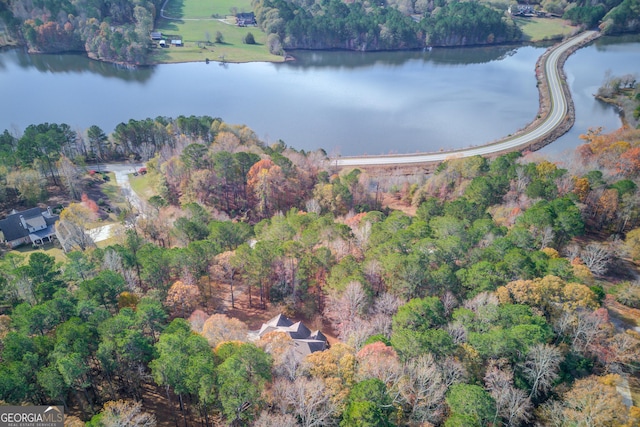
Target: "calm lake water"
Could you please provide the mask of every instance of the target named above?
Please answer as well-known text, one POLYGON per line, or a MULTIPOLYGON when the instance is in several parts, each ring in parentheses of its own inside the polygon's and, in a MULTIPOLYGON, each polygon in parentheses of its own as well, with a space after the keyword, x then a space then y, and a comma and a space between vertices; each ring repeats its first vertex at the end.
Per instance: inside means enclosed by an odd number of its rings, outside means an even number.
MULTIPOLYGON (((538 93, 535 85, 534 66, 545 47, 500 47, 486 48, 436 49, 429 52, 357 53, 349 52, 293 52, 297 60, 281 64, 259 63, 239 64, 197 63, 162 65, 134 70, 128 70, 75 55, 28 55, 18 50, 0 51, 0 131, 6 129, 19 134, 28 124, 48 122, 66 123, 80 132, 95 124, 110 133, 119 122, 156 116, 201 115, 217 116, 230 123, 246 123, 265 141, 271 143, 280 139, 292 147, 308 150, 323 148, 330 154, 352 155, 435 151, 483 144, 509 134, 529 123, 538 111, 538 93)), ((603 126, 608 132, 621 124, 615 110, 594 100, 592 95, 602 83, 608 69, 614 75, 640 73, 640 36, 622 38, 606 38, 580 50, 567 61, 566 71, 576 105, 577 121, 571 132, 544 150, 548 152, 558 152, 579 144, 578 135, 595 126, 603 126)))

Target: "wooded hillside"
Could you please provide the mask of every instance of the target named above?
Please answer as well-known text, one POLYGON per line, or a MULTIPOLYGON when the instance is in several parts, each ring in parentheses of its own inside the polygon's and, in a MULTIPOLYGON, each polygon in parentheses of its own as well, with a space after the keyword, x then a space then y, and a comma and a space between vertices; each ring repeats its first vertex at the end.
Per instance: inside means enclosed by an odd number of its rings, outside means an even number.
POLYGON ((447 160, 431 175, 414 177, 370 176, 359 170, 332 171, 323 152, 301 153, 280 142, 267 147, 250 129, 209 117, 178 117, 130 121, 108 136, 94 126, 85 132, 72 132, 63 124, 32 125, 20 136, 2 134, 2 200, 32 205, 47 198, 33 189, 64 187, 72 200, 60 217, 81 227, 103 206, 79 194, 101 180, 71 180, 88 173, 82 162, 130 156, 147 159, 145 180, 155 192, 139 212, 131 205, 119 213, 126 231, 107 245, 80 244, 59 263, 47 253, 4 252, 0 262, 0 401, 10 404, 62 404, 71 415, 94 426, 116 426, 129 417, 138 425, 359 425, 486 425, 633 426, 640 422, 640 410, 624 401, 616 388, 638 380, 640 336, 616 310, 640 308, 640 288, 635 275, 640 256, 640 170, 635 153, 640 147, 640 130, 623 129, 607 136, 594 129, 584 136, 587 143, 561 163, 514 153, 489 160, 479 157, 447 160), (278 332, 250 341, 249 325, 225 315, 238 312, 265 313, 279 312, 317 326, 333 337, 330 349, 300 357, 290 336, 278 332), (415 216, 386 208, 380 203, 386 196, 416 207, 415 216))

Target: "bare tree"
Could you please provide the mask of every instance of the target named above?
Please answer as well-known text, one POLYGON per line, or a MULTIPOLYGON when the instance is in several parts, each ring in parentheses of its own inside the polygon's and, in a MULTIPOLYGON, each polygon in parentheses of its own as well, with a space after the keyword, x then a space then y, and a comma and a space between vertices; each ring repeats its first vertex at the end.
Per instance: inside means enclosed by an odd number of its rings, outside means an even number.
POLYGON ((558 375, 560 363, 562 362, 563 357, 559 349, 552 345, 539 343, 531 347, 527 356, 523 370, 523 374, 531 382, 531 390, 530 397, 536 397, 544 393, 550 389, 554 381, 558 375))
POLYGON ((565 417, 563 411, 563 406, 561 402, 554 400, 548 401, 539 408, 538 412, 541 423, 536 424, 537 427, 562 427, 566 426, 565 421, 565 417))
POLYGON ((137 279, 134 271, 125 267, 122 261, 121 255, 113 249, 109 248, 105 250, 102 265, 104 269, 114 271, 120 273, 124 277, 127 284, 127 287, 130 291, 135 292, 139 291, 137 284, 137 279))
POLYGON ((445 414, 445 407, 444 400, 447 389, 447 387, 443 380, 442 374, 432 355, 426 354, 408 363, 405 369, 405 374, 399 384, 399 392, 404 401, 412 408, 410 415, 411 420, 420 423, 429 422, 437 424, 441 422, 445 414))
POLYGON ((105 403, 100 421, 102 426, 109 427, 156 427, 156 422, 155 416, 146 412, 142 411, 142 402, 119 400, 105 403))
POLYGON ((352 227, 353 235, 354 235, 356 244, 363 250, 365 250, 369 240, 372 230, 372 226, 370 221, 366 221, 362 223, 355 227, 352 227))
POLYGON ((290 336, 286 333, 278 331, 272 331, 262 336, 256 343, 258 347, 263 349, 266 353, 270 354, 273 360, 272 370, 274 375, 285 378, 290 381, 294 381, 297 377, 298 373, 298 369, 301 363, 301 359, 296 352, 296 344, 290 336))
POLYGON ((523 193, 526 189, 531 180, 529 176, 527 175, 525 166, 519 165, 516 168, 516 189, 518 193, 523 193))
POLYGON ((448 316, 453 312, 453 309, 457 307, 459 303, 454 294, 450 291, 446 291, 444 295, 442 296, 441 300, 445 310, 445 315, 448 316))
POLYGON ((496 403, 496 416, 503 418, 508 426, 518 426, 525 422, 530 421, 533 408, 531 400, 523 390, 516 388, 513 384, 513 372, 505 360, 503 364, 498 361, 498 363, 493 363, 487 371, 484 379, 486 386, 496 403))
POLYGON ((465 301, 464 307, 477 313, 481 309, 489 307, 497 307, 499 303, 497 296, 493 293, 486 292, 482 292, 475 296, 473 299, 465 301))
POLYGON ((63 182, 67 189, 72 199, 79 200, 82 193, 81 189, 80 170, 72 161, 65 156, 62 156, 58 162, 58 170, 63 182))
POLYGON ((576 321, 577 321, 577 317, 573 312, 563 311, 561 315, 554 320, 553 326, 554 332, 559 335, 568 336, 572 333, 573 327, 576 321))
POLYGON ((446 330, 452 338, 455 344, 459 344, 463 343, 467 341, 467 330, 461 321, 457 320, 450 323, 446 326, 446 330))
POLYGON ((325 311, 325 315, 330 319, 342 338, 346 335, 352 332, 354 328, 363 327, 361 322, 356 323, 356 319, 361 319, 367 316, 369 305, 369 299, 361 284, 357 280, 349 283, 341 294, 335 292, 329 296, 325 311))
POLYGON ((390 338, 392 331, 392 317, 396 312, 401 303, 400 298, 388 293, 384 293, 375 300, 369 320, 371 334, 381 334, 389 338, 390 338))
POLYGON ((275 381, 273 387, 275 398, 281 402, 281 408, 299 418, 300 424, 304 427, 317 427, 329 425, 333 423, 336 412, 336 408, 331 398, 331 393, 327 390, 323 381, 317 378, 309 379, 305 377, 299 377, 292 383, 281 379, 275 381))
POLYGON ((440 370, 442 374, 443 382, 447 388, 455 384, 463 381, 467 379, 467 374, 466 370, 460 361, 456 358, 452 356, 448 356, 448 357, 438 363, 440 370))
MULTIPOLYGON (((374 325, 368 320, 363 319, 357 316, 340 335, 342 341, 351 346, 358 351, 361 348, 369 337, 377 333, 374 329, 374 325)), ((380 319, 380 317, 376 317, 375 319, 380 319)))
POLYGON ((592 346, 603 334, 602 326, 605 320, 595 312, 591 312, 584 310, 582 310, 577 312, 576 321, 572 333, 573 336, 572 345, 577 351, 584 352, 590 349, 592 346))
POLYGON ((382 265, 378 259, 374 259, 367 261, 364 265, 364 274, 367 281, 371 284, 372 288, 377 295, 383 291, 384 281, 382 275, 383 270, 382 265))
POLYGON ((319 202, 315 199, 310 199, 306 202, 305 207, 307 212, 312 213, 320 214, 321 212, 321 207, 319 202))
POLYGON ((563 251, 565 255, 570 261, 580 256, 580 248, 577 244, 573 243, 566 246, 563 251))
POLYGON ((547 247, 552 242, 555 237, 555 233, 552 227, 547 225, 540 230, 534 233, 534 237, 539 243, 539 249, 541 250, 547 247))
POLYGON ((606 273, 613 259, 613 253, 610 248, 606 245, 598 242, 594 242, 587 245, 580 253, 580 257, 588 268, 590 269, 592 273, 599 275, 606 273))
POLYGON ((299 425, 296 418, 290 414, 273 414, 266 411, 262 411, 257 419, 253 425, 255 427, 298 427, 299 425))
POLYGON ((209 317, 209 315, 203 311, 199 309, 197 309, 189 316, 188 320, 191 326, 191 329, 197 333, 201 333, 203 328, 204 324, 209 317))

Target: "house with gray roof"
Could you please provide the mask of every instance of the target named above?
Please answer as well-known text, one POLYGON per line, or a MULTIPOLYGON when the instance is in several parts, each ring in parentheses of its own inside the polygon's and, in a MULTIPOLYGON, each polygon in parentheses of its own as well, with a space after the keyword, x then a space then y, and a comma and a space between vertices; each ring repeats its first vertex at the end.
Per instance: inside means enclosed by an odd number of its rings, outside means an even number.
POLYGON ((53 214, 50 208, 45 209, 37 207, 20 212, 13 210, 11 214, 4 219, 0 221, 0 241, 13 248, 26 244, 42 245, 47 242, 51 242, 55 236, 55 223, 60 216, 53 214))
POLYGON ((322 351, 328 348, 328 342, 326 337, 319 331, 312 331, 300 321, 294 323, 284 315, 280 314, 262 325, 261 329, 256 333, 258 339, 271 332, 283 332, 289 335, 294 342, 296 355, 301 358, 316 351, 322 351))

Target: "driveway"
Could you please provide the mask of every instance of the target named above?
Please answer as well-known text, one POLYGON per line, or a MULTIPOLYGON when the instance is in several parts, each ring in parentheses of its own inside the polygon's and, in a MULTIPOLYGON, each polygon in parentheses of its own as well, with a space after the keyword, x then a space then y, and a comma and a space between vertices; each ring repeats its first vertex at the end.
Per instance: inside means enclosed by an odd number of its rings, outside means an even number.
POLYGON ((141 163, 112 163, 108 164, 104 164, 98 165, 102 171, 103 170, 114 172, 116 183, 120 188, 122 193, 136 211, 141 215, 144 211, 146 204, 132 189, 129 180, 129 175, 134 173, 142 167, 145 166, 141 163))

